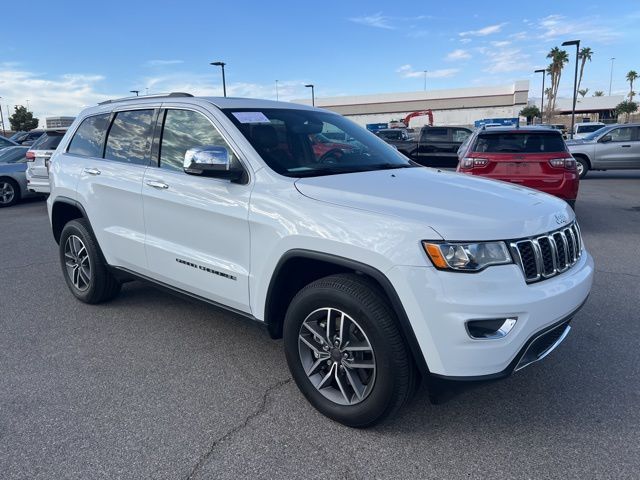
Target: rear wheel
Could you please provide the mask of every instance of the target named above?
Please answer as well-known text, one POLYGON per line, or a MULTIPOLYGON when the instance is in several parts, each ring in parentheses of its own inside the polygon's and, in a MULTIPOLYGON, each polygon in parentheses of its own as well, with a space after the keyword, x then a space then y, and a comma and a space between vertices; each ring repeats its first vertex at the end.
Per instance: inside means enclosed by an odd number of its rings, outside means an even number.
POLYGON ((378 290, 366 279, 354 274, 339 274, 318 280, 303 288, 293 299, 286 314, 284 326, 284 341, 286 358, 293 377, 301 391, 313 406, 326 416, 348 426, 359 427, 371 426, 394 414, 409 400, 415 389, 416 371, 396 323, 395 315, 378 290))
POLYGON ((15 181, 11 179, 6 178, 4 179, 0 179, 0 208, 12 206, 18 202, 20 198, 20 190, 19 186, 15 181))
POLYGON ((63 228, 60 239, 59 250, 60 259, 66 283, 74 296, 83 302, 93 304, 98 303, 112 299, 120 292, 121 285, 109 271, 96 242, 85 219, 78 219, 68 222, 63 228))
POLYGON ((580 179, 581 179, 585 177, 589 170, 589 164, 587 160, 582 157, 575 157, 577 170, 580 179))

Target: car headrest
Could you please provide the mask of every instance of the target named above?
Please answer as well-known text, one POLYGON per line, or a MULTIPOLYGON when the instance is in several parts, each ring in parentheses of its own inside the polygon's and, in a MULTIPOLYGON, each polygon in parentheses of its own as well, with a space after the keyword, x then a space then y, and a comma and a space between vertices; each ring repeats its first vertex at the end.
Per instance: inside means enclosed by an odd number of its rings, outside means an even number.
POLYGON ((278 137, 277 133, 275 129, 272 125, 254 125, 252 131, 252 136, 255 142, 261 148, 268 148, 266 149, 275 148, 278 144, 278 137))

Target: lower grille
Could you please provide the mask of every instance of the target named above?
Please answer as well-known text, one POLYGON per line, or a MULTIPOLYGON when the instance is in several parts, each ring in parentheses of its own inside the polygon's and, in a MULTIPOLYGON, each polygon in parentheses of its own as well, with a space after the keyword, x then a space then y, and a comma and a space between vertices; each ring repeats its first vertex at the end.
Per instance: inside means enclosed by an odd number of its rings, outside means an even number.
POLYGON ((518 362, 514 370, 517 371, 543 358, 558 346, 564 339, 570 330, 569 321, 567 321, 541 334, 531 342, 518 362))
POLYGON ((582 250, 582 244, 580 230, 576 222, 568 226, 538 237, 514 241, 510 243, 510 248, 517 262, 524 274, 527 283, 532 283, 552 277, 567 270, 579 260, 582 250))

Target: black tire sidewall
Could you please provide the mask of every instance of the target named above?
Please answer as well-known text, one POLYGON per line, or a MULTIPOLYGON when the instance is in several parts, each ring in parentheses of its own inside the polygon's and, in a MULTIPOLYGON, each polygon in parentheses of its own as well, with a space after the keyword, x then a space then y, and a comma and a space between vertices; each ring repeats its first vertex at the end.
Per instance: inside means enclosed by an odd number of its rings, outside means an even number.
POLYGON ((299 388, 311 404, 323 414, 344 424, 356 427, 363 427, 375 423, 378 418, 382 417, 392 404, 395 388, 393 353, 381 330, 376 328, 375 315, 359 302, 344 292, 329 288, 314 288, 301 292, 290 304, 284 323, 284 336, 285 352, 291 373, 299 388), (373 348, 376 362, 376 377, 373 390, 362 402, 354 405, 339 405, 328 400, 315 388, 306 375, 298 354, 298 335, 304 319, 314 310, 327 307, 335 308, 345 312, 353 318, 365 332, 373 348))
POLYGON ((589 168, 588 164, 584 159, 580 158, 576 158, 576 161, 582 165, 583 166, 583 170, 581 174, 579 174, 579 179, 583 179, 587 174, 589 170, 589 168))
POLYGON ((96 289, 98 286, 97 277, 99 273, 102 262, 99 253, 96 248, 91 234, 82 222, 77 220, 73 220, 66 224, 62 231, 59 246, 59 254, 64 277, 68 287, 74 296, 83 302, 92 303, 93 299, 96 295, 96 289), (65 257, 64 249, 67 240, 71 235, 75 235, 81 239, 88 253, 90 265, 90 284, 87 290, 81 291, 75 287, 66 270, 65 257))

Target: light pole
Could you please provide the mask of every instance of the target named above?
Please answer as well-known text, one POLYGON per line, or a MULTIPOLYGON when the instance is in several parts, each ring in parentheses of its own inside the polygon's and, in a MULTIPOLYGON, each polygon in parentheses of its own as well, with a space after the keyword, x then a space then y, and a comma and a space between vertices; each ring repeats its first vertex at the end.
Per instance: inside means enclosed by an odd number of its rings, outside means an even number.
POLYGON ((275 82, 276 94, 276 99, 278 102, 279 98, 278 85, 278 81, 276 78, 275 82))
POLYGON ((612 85, 613 69, 615 57, 613 57, 609 60, 611 60, 610 79, 609 92, 609 96, 611 96, 612 85))
POLYGON ((427 85, 427 74, 428 70, 423 70, 424 76, 424 90, 426 93, 427 85))
POLYGON ((542 73, 542 89, 541 106, 541 110, 540 108, 541 114, 541 123, 544 119, 544 86, 545 82, 546 70, 544 69, 538 69, 540 70, 535 70, 534 73, 542 73))
POLYGON ((137 90, 130 90, 130 93, 135 93, 136 96, 139 96, 139 92, 141 91, 137 90))
POLYGON ((562 46, 568 46, 575 45, 576 47, 575 72, 574 76, 573 99, 572 107, 571 126, 571 134, 570 138, 573 139, 574 137, 575 111, 577 96, 577 86, 578 66, 579 48, 580 44, 580 40, 574 40, 572 41, 567 41, 562 43, 562 46))
POLYGON ((304 87, 311 88, 311 92, 312 106, 315 106, 315 99, 314 88, 314 84, 308 84, 304 87))
POLYGON ((218 62, 213 62, 209 64, 215 66, 220 66, 222 71, 223 95, 225 98, 226 96, 226 88, 225 71, 225 67, 226 63, 225 62, 217 61, 218 62))
MULTIPOLYGON (((4 136, 6 136, 5 126, 3 116, 1 102, 0 105, 0 121, 2 124, 3 137, 4 136)), ((2 98, 3 97, 0 97, 0 102, 2 98)))
POLYGON ((27 112, 31 111, 30 110, 29 99, 26 99, 27 107, 27 112))

